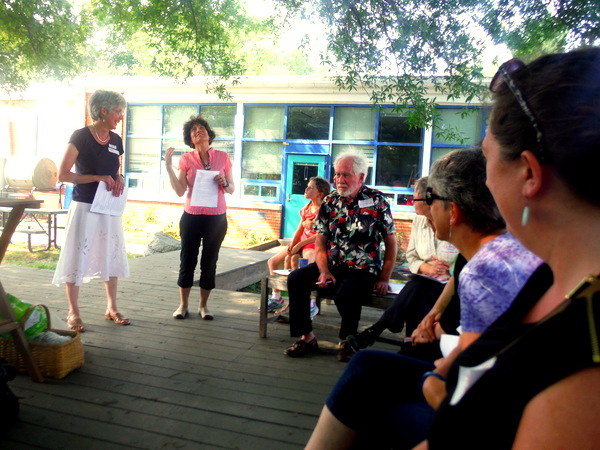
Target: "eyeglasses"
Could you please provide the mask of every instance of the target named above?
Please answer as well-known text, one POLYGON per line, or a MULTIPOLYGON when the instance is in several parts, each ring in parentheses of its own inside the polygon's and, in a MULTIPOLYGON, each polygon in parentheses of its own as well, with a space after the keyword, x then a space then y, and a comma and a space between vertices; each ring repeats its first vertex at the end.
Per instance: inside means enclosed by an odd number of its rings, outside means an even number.
POLYGON ((427 205, 431 206, 435 200, 450 201, 448 198, 442 197, 438 195, 433 193, 431 186, 426 189, 425 199, 424 199, 427 205))
POLYGON ((544 149, 542 128, 539 121, 536 117, 524 96, 520 90, 516 85, 510 74, 524 67, 525 63, 518 58, 514 58, 501 65, 492 80, 489 87, 490 91, 494 93, 498 92, 503 82, 504 81, 514 96, 523 111, 529 119, 536 133, 536 139, 539 149, 538 155, 542 161, 544 157, 544 149))
POLYGON ((424 198, 413 198, 412 200, 413 204, 415 202, 426 202, 426 199, 424 198))

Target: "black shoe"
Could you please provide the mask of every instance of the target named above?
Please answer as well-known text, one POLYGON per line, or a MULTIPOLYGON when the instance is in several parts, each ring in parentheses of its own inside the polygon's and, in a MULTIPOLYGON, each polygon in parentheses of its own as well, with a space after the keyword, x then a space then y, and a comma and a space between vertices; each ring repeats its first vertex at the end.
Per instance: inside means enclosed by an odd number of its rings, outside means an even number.
POLYGON ((362 349, 363 349, 369 346, 368 345, 362 338, 361 334, 356 334, 358 335, 350 335, 346 337, 346 341, 350 347, 351 347, 354 352, 354 353, 358 352, 362 349))
POLYGON ((293 357, 302 356, 308 353, 313 352, 317 352, 319 349, 318 343, 316 338, 313 338, 309 343, 301 339, 297 341, 290 347, 283 351, 285 355, 293 357))
POLYGON ((342 362, 347 362, 351 359, 353 355, 357 353, 350 344, 347 340, 345 340, 340 342, 338 346, 338 350, 337 359, 342 362))

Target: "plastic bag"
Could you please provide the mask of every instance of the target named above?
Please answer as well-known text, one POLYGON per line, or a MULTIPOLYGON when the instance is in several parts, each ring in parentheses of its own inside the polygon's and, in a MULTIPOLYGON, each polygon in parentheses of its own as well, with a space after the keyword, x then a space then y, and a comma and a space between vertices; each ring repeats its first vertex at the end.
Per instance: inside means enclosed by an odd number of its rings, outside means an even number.
MULTIPOLYGON (((46 312, 42 307, 38 306, 34 307, 23 324, 22 321, 23 318, 32 306, 31 304, 20 300, 7 292, 7 297, 11 305, 17 320, 23 327, 26 338, 30 339, 47 329, 48 320, 46 312)), ((0 336, 7 338, 12 338, 12 333, 5 333, 0 336)))

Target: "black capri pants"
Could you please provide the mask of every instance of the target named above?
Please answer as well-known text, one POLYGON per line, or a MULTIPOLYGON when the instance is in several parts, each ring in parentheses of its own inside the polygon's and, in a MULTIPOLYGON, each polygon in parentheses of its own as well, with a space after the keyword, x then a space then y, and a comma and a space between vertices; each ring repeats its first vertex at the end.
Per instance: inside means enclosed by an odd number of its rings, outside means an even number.
POLYGON ((180 234, 181 240, 180 267, 177 285, 182 288, 190 288, 193 284, 194 274, 198 259, 200 245, 202 245, 202 253, 200 263, 200 278, 199 285, 201 289, 211 290, 215 288, 216 269, 219 251, 226 234, 228 225, 226 214, 216 215, 195 215, 184 212, 180 220, 180 234))

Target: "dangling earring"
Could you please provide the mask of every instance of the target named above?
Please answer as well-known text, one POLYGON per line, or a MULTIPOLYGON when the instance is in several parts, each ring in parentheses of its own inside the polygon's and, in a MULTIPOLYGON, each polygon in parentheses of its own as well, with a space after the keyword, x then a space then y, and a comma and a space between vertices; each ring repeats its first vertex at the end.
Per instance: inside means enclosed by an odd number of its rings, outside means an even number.
POLYGON ((530 210, 528 205, 526 204, 523 209, 521 223, 521 224, 524 228, 528 223, 530 210))
POLYGON ((447 240, 451 241, 452 239, 452 228, 454 224, 454 221, 452 220, 450 220, 449 225, 450 226, 449 233, 449 239, 447 240))

